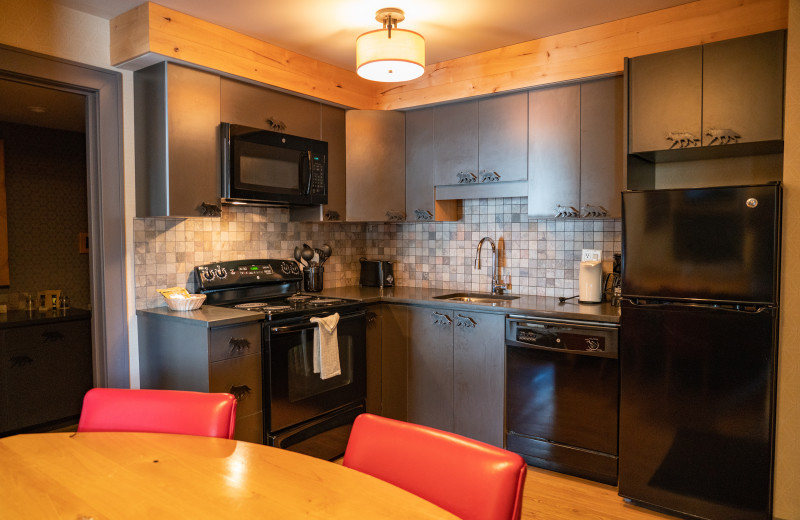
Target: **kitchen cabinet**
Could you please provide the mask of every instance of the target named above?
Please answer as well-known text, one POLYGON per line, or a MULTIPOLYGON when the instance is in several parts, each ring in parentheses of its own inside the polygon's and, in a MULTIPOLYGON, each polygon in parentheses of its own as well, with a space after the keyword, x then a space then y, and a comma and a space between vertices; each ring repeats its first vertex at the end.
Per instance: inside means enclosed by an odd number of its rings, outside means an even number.
POLYGON ((408 307, 403 305, 387 304, 373 305, 368 311, 367 322, 367 410, 383 416, 403 421, 407 421, 408 328, 408 307))
POLYGON ((139 345, 140 382, 142 388, 182 390, 209 392, 229 392, 238 400, 235 439, 263 444, 262 379, 261 350, 261 323, 257 321, 218 326, 203 320, 179 319, 167 314, 139 313, 138 321, 140 338, 139 345))
POLYGON ((321 116, 321 103, 267 88, 222 77, 220 91, 220 121, 280 132, 312 139, 320 140, 321 116))
POLYGON ((507 95, 495 96, 475 101, 468 101, 434 107, 434 157, 436 185, 473 184, 521 181, 527 180, 527 93, 516 93, 507 95))
POLYGON ((621 77, 612 77, 565 86, 539 89, 529 92, 529 150, 528 213, 531 217, 577 216, 586 217, 619 217, 621 213, 620 193, 623 185, 623 82, 621 77))
POLYGON ((405 220, 405 116, 404 112, 372 110, 351 110, 346 112, 346 213, 348 221, 364 221, 373 222, 405 220))
POLYGON ((0 432, 19 430, 50 422, 71 418, 77 418, 80 414, 84 394, 93 387, 92 350, 90 318, 87 312, 82 311, 81 315, 40 324, 0 329, 0 352, 2 356, 0 363, 0 432))
POLYGON ((504 315, 428 307, 410 307, 408 319, 408 420, 459 434, 498 446, 503 447, 504 391, 504 315))
POLYGON ((434 107, 406 112, 405 144, 406 162, 406 219, 412 221, 457 221, 459 217, 457 210, 457 200, 435 201, 434 130, 434 107))
POLYGON ((136 164, 136 217, 167 216, 190 217, 204 215, 207 207, 203 204, 218 205, 220 188, 219 165, 220 79, 217 75, 171 63, 161 62, 134 73, 136 164))
POLYGON ((653 152, 782 140, 785 45, 785 30, 766 33, 633 58, 626 61, 629 86, 629 153, 644 154, 650 159, 653 152))

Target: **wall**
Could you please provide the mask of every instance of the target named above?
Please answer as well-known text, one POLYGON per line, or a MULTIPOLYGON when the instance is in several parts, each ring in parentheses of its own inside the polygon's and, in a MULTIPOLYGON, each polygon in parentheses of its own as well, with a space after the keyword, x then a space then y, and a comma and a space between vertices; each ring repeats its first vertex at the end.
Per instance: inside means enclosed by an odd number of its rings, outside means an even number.
POLYGON ((85 134, 0 122, 0 138, 5 139, 8 219, 10 288, 0 290, 0 302, 9 304, 9 308, 16 308, 21 292, 35 293, 41 290, 57 289, 70 298, 72 306, 85 308, 90 303, 89 254, 78 252, 78 233, 88 233, 86 149, 85 134))
POLYGON ((789 0, 789 30, 787 44, 787 66, 785 108, 785 143, 783 180, 784 200, 782 274, 778 385, 777 438, 774 507, 774 518, 787 520, 800 518, 800 444, 797 440, 797 433, 800 426, 800 314, 800 0, 789 0))
POLYGON ((148 218, 134 220, 135 273, 138 308, 164 306, 164 301, 156 289, 177 286, 186 287, 191 293, 198 288, 191 272, 194 266, 215 261, 257 258, 291 258, 295 246, 307 243, 314 248, 328 242, 334 254, 325 264, 324 287, 358 285, 361 256, 394 260, 397 285, 442 289, 488 291, 491 271, 490 245, 485 243, 482 255, 483 268, 475 271, 473 264, 477 243, 484 235, 493 238, 500 248, 500 266, 504 279, 511 279, 511 293, 547 296, 572 296, 576 294, 580 248, 602 249, 606 260, 611 261, 613 252, 620 252, 621 226, 620 220, 553 219, 527 220, 527 198, 464 200, 462 221, 449 223, 290 223, 286 209, 225 207, 221 218, 148 218))

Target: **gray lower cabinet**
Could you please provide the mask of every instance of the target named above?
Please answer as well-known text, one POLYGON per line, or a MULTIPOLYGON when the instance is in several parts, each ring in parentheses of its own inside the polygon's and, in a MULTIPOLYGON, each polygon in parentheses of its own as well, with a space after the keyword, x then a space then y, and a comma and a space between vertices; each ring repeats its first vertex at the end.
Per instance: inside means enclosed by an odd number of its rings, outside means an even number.
POLYGON ((382 346, 381 351, 381 415, 403 421, 408 420, 408 330, 409 307, 402 305, 380 304, 382 346))
POLYGON ((249 322, 230 325, 215 326, 207 321, 175 318, 171 316, 141 313, 138 318, 139 330, 139 347, 140 381, 142 388, 163 389, 232 393, 238 401, 235 434, 235 439, 263 444, 262 373, 261 352, 261 322, 249 322))
POLYGON ((408 420, 417 423, 456 433, 497 446, 503 447, 504 406, 504 315, 499 314, 458 311, 431 307, 409 307, 408 384, 408 420))
POLYGON ((203 215, 203 203, 218 204, 220 191, 219 163, 220 77, 214 74, 166 62, 150 66, 134 73, 136 161, 136 217, 167 216, 194 217, 203 215))
POLYGON ((0 330, 0 423, 0 432, 19 430, 79 416, 84 394, 93 387, 92 350, 90 320, 88 313, 84 319, 51 322, 46 324, 15 327, 0 330))
POLYGON ((560 87, 538 89, 529 92, 529 153, 528 214, 532 217, 621 217, 621 196, 624 166, 623 133, 623 82, 620 76, 560 87))
POLYGON ((370 222, 401 221, 406 219, 405 184, 405 116, 404 112, 372 110, 351 110, 346 112, 346 215, 348 221, 365 221, 370 222))

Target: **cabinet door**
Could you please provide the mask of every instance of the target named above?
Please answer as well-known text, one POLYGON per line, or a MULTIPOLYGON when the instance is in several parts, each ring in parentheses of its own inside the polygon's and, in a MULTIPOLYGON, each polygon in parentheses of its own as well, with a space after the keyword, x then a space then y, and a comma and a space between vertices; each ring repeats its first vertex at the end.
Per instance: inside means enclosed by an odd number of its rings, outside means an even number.
POLYGON ((477 179, 478 172, 478 103, 473 101, 438 106, 434 108, 435 180, 435 185, 447 185, 458 184, 460 180, 470 178, 470 173, 477 179))
POLYGON ((424 109, 406 112, 406 210, 407 220, 434 220, 434 108, 424 109))
POLYGON ((261 353, 232 358, 215 362, 209 364, 209 392, 225 392, 233 394, 237 400, 237 415, 235 429, 235 439, 240 440, 263 442, 262 368, 261 353))
POLYGON ((84 394, 93 386, 92 355, 90 324, 88 320, 82 320, 9 329, 5 330, 5 344, 2 349, 2 390, 6 413, 1 425, 3 430, 13 430, 79 415, 84 394))
POLYGON ((714 145, 774 140, 782 140, 785 45, 785 31, 767 33, 703 45, 703 145, 714 145))
POLYGON ((408 382, 408 307, 401 305, 381 305, 381 337, 382 341, 381 356, 381 410, 383 416, 404 421, 408 418, 407 394, 408 382))
POLYGON ((580 163, 581 167, 580 188, 580 203, 582 207, 589 205, 606 209, 608 217, 621 217, 621 194, 623 183, 623 166, 624 154, 623 131, 623 83, 622 76, 581 83, 581 116, 580 163))
POLYGON ((558 212, 558 206, 579 208, 580 204, 580 84, 563 87, 538 89, 529 92, 529 153, 528 210, 529 216, 544 217, 554 217, 558 212))
POLYGON ((328 203, 322 207, 324 221, 346 221, 346 139, 345 110, 327 105, 321 105, 321 140, 328 142, 328 203))
POLYGON ((314 139, 320 139, 320 103, 277 91, 222 77, 220 97, 220 121, 269 130, 279 131, 289 134, 314 139))
POLYGON ((527 153, 528 149, 528 96, 526 92, 515 94, 491 97, 479 101, 479 179, 486 175, 496 173, 499 181, 523 181, 527 179, 528 173, 527 153))
POLYGON ((504 335, 505 317, 499 314, 479 313, 466 313, 456 311, 454 315, 454 429, 455 433, 503 448, 504 428, 504 398, 505 356, 504 335))
POLYGON ((409 312, 408 403, 408 421, 452 432, 453 428, 453 325, 451 312, 424 307, 411 307, 409 312))
MULTIPOLYGON (((629 153, 636 153, 692 146, 699 146, 701 137, 702 89, 702 50, 700 46, 637 57, 630 60, 629 73, 629 113, 630 121, 629 134, 630 138, 629 153)), ((712 92, 716 96, 720 92, 712 92)))
POLYGON ((346 166, 347 178, 346 193, 347 217, 348 221, 380 221, 403 220, 405 216, 405 118, 404 112, 369 110, 351 110, 346 113, 346 137, 347 143, 346 166))
POLYGON ((381 386, 382 376, 382 321, 381 306, 377 305, 367 310, 366 317, 366 358, 367 363, 366 402, 366 411, 373 414, 382 415, 381 404, 381 398, 382 390, 381 386))

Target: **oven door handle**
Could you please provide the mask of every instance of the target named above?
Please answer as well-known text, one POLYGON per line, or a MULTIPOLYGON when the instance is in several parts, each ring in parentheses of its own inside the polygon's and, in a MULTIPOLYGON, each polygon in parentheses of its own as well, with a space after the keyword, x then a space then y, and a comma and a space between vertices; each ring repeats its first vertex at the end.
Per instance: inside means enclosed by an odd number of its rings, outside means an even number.
MULTIPOLYGON (((271 327, 269 331, 273 334, 285 334, 305 330, 311 330, 317 327, 316 324, 309 321, 304 321, 297 324, 278 327, 271 327)), ((362 311, 354 313, 347 314, 340 317, 339 324, 344 320, 363 317, 366 317, 366 311, 362 311)))

